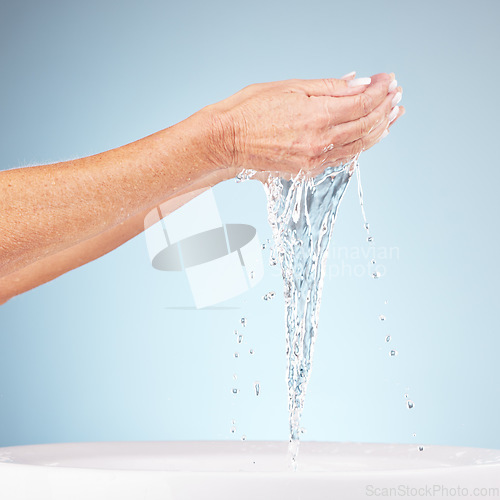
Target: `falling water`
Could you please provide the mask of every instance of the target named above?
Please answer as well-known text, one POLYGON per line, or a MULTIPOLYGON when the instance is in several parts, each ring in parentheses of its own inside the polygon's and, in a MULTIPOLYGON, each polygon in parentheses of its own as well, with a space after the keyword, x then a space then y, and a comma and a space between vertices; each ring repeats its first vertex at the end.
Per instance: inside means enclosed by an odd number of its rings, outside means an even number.
POLYGON ((286 314, 288 368, 287 373, 289 407, 290 451, 293 468, 296 468, 300 432, 300 420, 303 409, 307 384, 309 379, 315 339, 317 332, 321 299, 326 262, 331 235, 338 208, 357 162, 357 157, 351 161, 336 167, 329 167, 321 174, 314 178, 307 178, 302 172, 290 180, 271 176, 265 186, 268 202, 268 217, 274 237, 276 258, 280 264, 283 278, 286 314))

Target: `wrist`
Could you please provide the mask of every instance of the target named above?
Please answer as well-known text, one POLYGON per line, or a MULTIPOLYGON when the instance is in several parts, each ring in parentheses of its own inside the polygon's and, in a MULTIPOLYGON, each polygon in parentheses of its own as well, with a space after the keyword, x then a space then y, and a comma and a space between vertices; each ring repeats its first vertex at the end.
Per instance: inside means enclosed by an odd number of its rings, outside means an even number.
POLYGON ((207 146, 207 157, 213 169, 226 179, 234 178, 241 169, 237 162, 236 131, 235 124, 229 113, 216 103, 205 107, 198 112, 206 124, 205 142, 207 146))

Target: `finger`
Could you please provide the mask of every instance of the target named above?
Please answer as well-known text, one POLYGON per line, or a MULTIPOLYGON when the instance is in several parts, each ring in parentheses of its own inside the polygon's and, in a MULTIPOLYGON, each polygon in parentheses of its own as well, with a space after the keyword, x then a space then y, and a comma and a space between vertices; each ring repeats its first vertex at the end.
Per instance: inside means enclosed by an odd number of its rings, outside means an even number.
POLYGON ((392 102, 395 93, 390 93, 385 98, 380 105, 367 115, 355 120, 337 125, 331 129, 332 136, 330 141, 332 144, 341 145, 347 144, 359 139, 369 133, 386 118, 388 118, 393 109, 392 102))
POLYGON ((317 97, 321 96, 336 97, 351 96, 360 94, 368 88, 371 82, 371 78, 367 77, 347 80, 341 79, 327 79, 305 80, 291 80, 282 82, 278 82, 290 91, 295 92, 302 93, 309 97, 317 97))
POLYGON ((389 128, 392 127, 397 120, 406 113, 406 109, 402 106, 399 106, 399 111, 395 119, 390 122, 389 124, 389 128))
POLYGON ((337 158, 347 158, 352 157, 370 148, 386 135, 388 123, 387 117, 368 134, 348 144, 346 144, 334 149, 332 153, 337 158))
POLYGON ((320 101, 326 110, 326 115, 329 119, 328 126, 335 126, 344 123, 356 120, 369 114, 381 104, 388 94, 391 81, 389 74, 384 77, 376 79, 364 92, 354 96, 349 96, 333 99, 326 97, 315 98, 320 101))

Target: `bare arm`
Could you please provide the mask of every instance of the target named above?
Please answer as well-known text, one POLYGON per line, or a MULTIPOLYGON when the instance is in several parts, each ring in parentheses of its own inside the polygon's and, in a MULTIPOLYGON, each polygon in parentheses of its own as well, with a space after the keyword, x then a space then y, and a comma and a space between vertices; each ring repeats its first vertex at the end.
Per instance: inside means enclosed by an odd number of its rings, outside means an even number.
MULTIPOLYGON (((14 296, 107 253, 144 230, 144 217, 155 206, 186 191, 205 188, 234 175, 232 169, 215 168, 212 112, 207 108, 174 126, 128 145, 86 158, 56 164, 9 170, 0 173, 0 304, 14 296)), ((176 208, 174 199, 171 210, 176 208)))
POLYGON ((350 86, 343 80, 293 81, 254 85, 215 105, 209 106, 176 125, 128 145, 86 158, 44 166, 17 169, 0 172, 0 303, 103 255, 144 230, 144 217, 151 209, 167 200, 171 200, 171 211, 196 193, 233 176, 243 167, 264 171, 275 170, 295 172, 301 168, 312 169, 326 161, 339 161, 370 147, 379 140, 387 126, 394 90, 388 95, 388 87, 393 77, 384 74, 374 77, 372 85, 350 86))

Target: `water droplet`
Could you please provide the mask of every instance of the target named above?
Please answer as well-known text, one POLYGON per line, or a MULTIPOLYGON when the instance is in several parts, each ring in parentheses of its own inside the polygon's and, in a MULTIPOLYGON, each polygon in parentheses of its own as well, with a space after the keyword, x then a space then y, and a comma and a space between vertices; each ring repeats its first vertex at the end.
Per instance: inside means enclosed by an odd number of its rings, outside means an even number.
POLYGON ((408 409, 413 409, 414 407, 414 402, 412 400, 408 400, 406 403, 408 409))
POLYGON ((234 419, 231 420, 232 425, 235 425, 236 424, 236 420, 234 419))
POLYGON ((232 434, 235 434, 236 430, 236 427, 234 426, 232 426, 230 430, 232 434))
POLYGON ((420 450, 421 452, 425 449, 424 448, 423 446, 419 446, 418 450, 419 448, 419 452, 420 450))
POLYGON ((255 392, 256 396, 259 396, 260 392, 260 384, 259 382, 255 382, 254 385, 255 392))
POLYGON ((410 396, 406 393, 407 394, 404 394, 405 399, 408 399, 409 397, 410 396))
POLYGON ((277 259, 273 257, 271 257, 269 262, 270 266, 276 266, 277 264, 277 259))
POLYGON ((366 222, 364 225, 365 229, 368 230, 369 230, 369 223, 366 222))
POLYGON ((237 339, 238 344, 241 344, 243 340, 243 336, 244 335, 240 334, 237 339))
POLYGON ((240 321, 243 327, 246 327, 247 320, 245 320, 247 319, 243 317, 240 321))
POLYGON ((391 350, 390 352, 390 356, 392 357, 396 357, 398 355, 398 351, 396 350, 391 350))
POLYGON ((377 271, 372 273, 372 278, 376 279, 380 278, 381 274, 381 273, 377 271))
POLYGON ((252 356, 254 354, 254 350, 252 349, 250 349, 249 352, 252 356))
POLYGON ((238 379, 236 378, 238 378, 236 373, 233 374, 233 379, 236 380, 238 379))
POLYGON ((239 353, 237 352, 235 352, 234 355, 235 358, 238 358, 239 357, 239 353))
POLYGON ((235 388, 233 388, 232 391, 233 394, 235 395, 239 393, 239 389, 235 388))
POLYGON ((250 278, 253 279, 254 277, 254 271, 251 271, 250 274, 250 278))
POLYGON ((246 436, 244 435, 242 435, 241 440, 244 441, 246 440, 246 436))
POLYGON ((266 243, 262 244, 262 248, 263 250, 266 249, 266 244, 264 244, 266 243))
POLYGON ((381 321, 385 321, 386 319, 387 318, 383 315, 379 315, 379 320, 381 321))
POLYGON ((388 300, 385 300, 384 303, 386 306, 388 304, 388 300))
POLYGON ((412 436, 415 437, 416 437, 416 433, 413 433, 412 436))
POLYGON ((272 292, 269 292, 263 296, 263 300, 267 301, 272 299, 275 295, 275 292, 271 291, 272 292))
POLYGON ((238 330, 235 329, 234 332, 235 335, 238 335, 238 330))
POLYGON ((367 241, 370 242, 370 243, 374 241, 374 238, 372 236, 368 236, 370 237, 367 237, 367 241))
POLYGON ((373 259, 369 262, 373 265, 376 264, 376 260, 374 259, 373 259))
POLYGON ((385 338, 385 340, 387 343, 390 342, 391 338, 390 334, 389 336, 388 334, 385 338))

